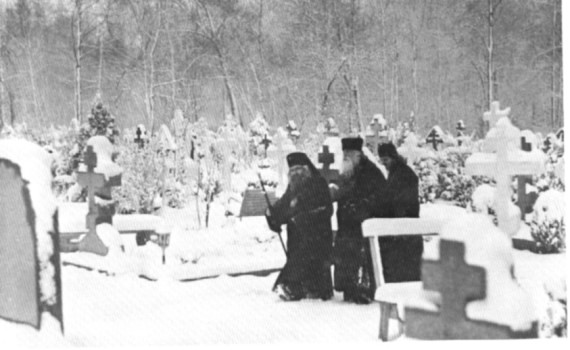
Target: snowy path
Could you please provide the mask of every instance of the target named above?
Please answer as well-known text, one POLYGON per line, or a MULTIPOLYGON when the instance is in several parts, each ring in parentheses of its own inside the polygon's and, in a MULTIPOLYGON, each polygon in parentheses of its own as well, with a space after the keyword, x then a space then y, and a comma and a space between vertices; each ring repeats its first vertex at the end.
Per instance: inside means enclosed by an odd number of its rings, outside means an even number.
POLYGON ((379 312, 377 304, 365 306, 345 303, 337 295, 332 301, 308 300, 287 303, 280 300, 270 290, 277 274, 266 277, 243 276, 235 278, 224 276, 215 279, 184 283, 170 281, 148 282, 135 277, 112 277, 67 266, 63 271, 64 309, 67 340, 75 346, 125 346, 151 345, 158 346, 200 344, 237 344, 252 343, 376 341, 379 312))

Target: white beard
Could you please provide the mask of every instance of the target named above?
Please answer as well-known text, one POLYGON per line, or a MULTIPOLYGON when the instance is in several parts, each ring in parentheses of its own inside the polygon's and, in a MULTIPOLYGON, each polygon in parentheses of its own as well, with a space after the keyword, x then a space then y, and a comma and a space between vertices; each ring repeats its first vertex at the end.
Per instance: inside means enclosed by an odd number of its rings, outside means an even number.
POLYGON ((343 160, 340 171, 339 171, 342 176, 346 178, 351 178, 354 174, 354 169, 355 167, 353 161, 350 159, 345 159, 347 160, 343 160))

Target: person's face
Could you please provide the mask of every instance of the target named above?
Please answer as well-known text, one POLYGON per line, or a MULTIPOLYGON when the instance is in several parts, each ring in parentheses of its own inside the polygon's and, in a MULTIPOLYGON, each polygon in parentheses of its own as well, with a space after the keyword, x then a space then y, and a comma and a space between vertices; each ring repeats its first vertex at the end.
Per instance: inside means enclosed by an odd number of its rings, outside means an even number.
POLYGON ((394 160, 390 157, 386 156, 382 156, 381 158, 380 156, 380 161, 382 165, 383 165, 389 170, 391 169, 394 163, 394 160))

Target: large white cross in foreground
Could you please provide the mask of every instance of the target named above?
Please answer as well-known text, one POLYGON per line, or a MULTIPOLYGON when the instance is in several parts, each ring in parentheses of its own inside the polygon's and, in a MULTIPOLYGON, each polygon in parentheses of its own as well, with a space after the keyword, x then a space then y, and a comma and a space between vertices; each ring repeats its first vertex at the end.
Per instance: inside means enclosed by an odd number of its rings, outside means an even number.
POLYGON ((506 109, 501 110, 499 106, 500 106, 499 101, 493 101, 492 103, 491 101, 490 111, 485 112, 483 116, 483 119, 489 123, 489 129, 492 129, 497 124, 498 120, 504 117, 508 117, 510 113, 510 107, 504 108, 506 109))
POLYGON ((502 231, 508 234, 513 234, 517 232, 509 232, 509 203, 511 200, 511 177, 517 175, 531 175, 540 173, 544 171, 544 155, 539 152, 523 152, 520 148, 520 130, 512 125, 510 121, 506 116, 498 120, 495 127, 489 131, 483 145, 483 153, 475 153, 466 160, 466 173, 469 175, 483 175, 492 177, 496 180, 495 207, 498 219, 499 227, 502 231))

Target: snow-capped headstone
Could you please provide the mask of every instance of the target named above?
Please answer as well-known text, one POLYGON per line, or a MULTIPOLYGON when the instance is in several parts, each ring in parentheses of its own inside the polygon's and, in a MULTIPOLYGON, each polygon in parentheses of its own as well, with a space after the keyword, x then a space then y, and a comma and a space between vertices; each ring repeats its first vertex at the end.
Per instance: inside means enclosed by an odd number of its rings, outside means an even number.
POLYGON ((515 216, 509 208, 509 204, 511 200, 511 177, 519 175, 530 175, 539 174, 544 171, 544 155, 540 152, 525 152, 520 149, 520 130, 511 124, 507 117, 503 117, 497 123, 487 134, 483 144, 483 152, 474 153, 465 161, 466 175, 483 175, 493 177, 497 183, 496 189, 495 204, 499 228, 508 235, 513 235, 518 231, 520 223, 520 212, 515 216))
POLYGON ((39 330, 46 317, 53 317, 57 320, 63 332, 60 262, 58 240, 57 208, 55 199, 51 191, 51 159, 48 153, 39 146, 24 140, 15 139, 11 140, 0 140, 0 317, 12 322, 30 325, 39 330))
POLYGON ((520 287, 513 275, 514 268, 511 241, 503 235, 497 233, 497 228, 485 217, 480 214, 468 214, 468 216, 450 221, 443 227, 438 249, 429 253, 424 253, 422 268, 422 280, 425 293, 407 301, 405 309, 406 320, 405 335, 411 338, 435 340, 454 339, 499 339, 536 338, 538 334, 538 318, 533 309, 531 299, 520 287))
POLYGON ((493 128, 501 118, 506 117, 510 114, 510 107, 508 107, 502 110, 500 109, 500 105, 499 101, 493 101, 490 107, 490 111, 485 112, 483 118, 483 119, 489 123, 489 129, 493 128))
POLYGON ((340 134, 340 132, 337 125, 335 120, 331 117, 328 117, 324 124, 324 135, 327 137, 338 137, 340 134))
POLYGON ((432 145, 433 149, 437 151, 438 149, 438 144, 440 144, 444 142, 443 137, 443 132, 440 127, 436 125, 431 129, 426 138, 426 143, 428 143, 432 145))
POLYGON ((162 151, 166 153, 173 152, 177 150, 177 145, 174 138, 171 133, 169 129, 166 125, 162 124, 160 127, 159 132, 159 142, 161 150, 162 151))
MULTIPOLYGON (((267 209, 267 200, 263 191, 259 189, 247 189, 244 194, 244 196, 239 214, 240 218, 245 217, 260 216, 264 216, 267 209)), ((267 195, 271 204, 275 203, 277 200, 277 198, 274 191, 268 191, 267 195)))

